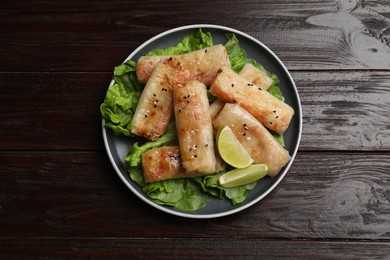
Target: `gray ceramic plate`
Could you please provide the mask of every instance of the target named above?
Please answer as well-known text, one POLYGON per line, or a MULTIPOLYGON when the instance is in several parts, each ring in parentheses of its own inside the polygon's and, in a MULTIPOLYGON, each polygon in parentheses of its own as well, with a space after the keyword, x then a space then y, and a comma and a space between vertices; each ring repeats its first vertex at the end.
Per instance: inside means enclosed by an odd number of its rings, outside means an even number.
POLYGON ((250 191, 245 201, 241 204, 233 206, 228 200, 213 199, 207 206, 196 211, 188 212, 184 212, 172 207, 159 205, 150 200, 142 191, 141 188, 130 180, 124 159, 130 148, 131 142, 130 138, 116 136, 109 130, 103 126, 103 136, 105 144, 109 157, 116 172, 127 187, 137 196, 148 204, 164 212, 183 217, 192 218, 213 218, 220 217, 236 213, 253 205, 259 201, 272 191, 284 177, 292 164, 298 149, 301 135, 302 122, 301 105, 297 90, 292 78, 286 68, 276 55, 266 46, 256 39, 242 32, 231 28, 216 25, 196 24, 177 28, 167 31, 156 36, 147 41, 130 54, 127 59, 137 60, 141 56, 152 50, 176 45, 186 34, 196 31, 200 28, 205 32, 210 32, 213 38, 214 44, 221 43, 223 44, 227 42, 225 35, 228 33, 234 33, 238 39, 242 48, 247 52, 248 58, 252 58, 259 62, 268 70, 276 74, 280 81, 279 86, 285 98, 285 102, 294 108, 295 114, 289 127, 284 135, 286 148, 292 157, 290 161, 276 177, 272 178, 267 177, 258 182, 254 190, 250 191))

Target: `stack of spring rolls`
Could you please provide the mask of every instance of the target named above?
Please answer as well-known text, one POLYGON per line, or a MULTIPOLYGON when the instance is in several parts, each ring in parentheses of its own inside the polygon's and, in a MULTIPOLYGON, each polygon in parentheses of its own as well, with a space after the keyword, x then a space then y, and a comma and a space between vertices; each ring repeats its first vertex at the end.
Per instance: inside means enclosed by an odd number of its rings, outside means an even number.
POLYGON ((251 64, 246 64, 238 74, 230 68, 230 62, 225 48, 222 44, 185 54, 173 56, 143 56, 138 60, 136 68, 137 77, 140 82, 146 84, 141 96, 133 118, 131 133, 152 140, 158 139, 167 129, 169 122, 174 118, 176 124, 179 146, 166 146, 155 148, 143 154, 142 159, 142 165, 145 182, 149 183, 174 178, 184 178, 206 175, 222 171, 225 166, 215 147, 215 134, 219 127, 228 125, 255 162, 265 164, 270 168, 269 176, 276 176, 291 158, 288 151, 276 141, 268 129, 281 134, 286 131, 294 114, 294 110, 287 104, 271 95, 267 90, 273 82, 267 75, 251 64), (209 106, 208 92, 218 98, 209 106))

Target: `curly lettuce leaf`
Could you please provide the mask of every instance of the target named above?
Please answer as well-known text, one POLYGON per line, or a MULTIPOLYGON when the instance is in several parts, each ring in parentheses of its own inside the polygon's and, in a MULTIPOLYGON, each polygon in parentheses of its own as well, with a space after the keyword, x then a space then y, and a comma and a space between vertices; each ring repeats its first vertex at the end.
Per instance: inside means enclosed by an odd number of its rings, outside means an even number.
POLYGON ((173 206, 181 210, 186 211, 192 211, 204 207, 213 197, 202 191, 200 187, 191 179, 175 179, 173 180, 167 180, 150 184, 143 187, 143 190, 155 203, 165 205, 173 206))
POLYGON ((167 132, 155 141, 150 141, 145 143, 141 145, 137 142, 133 145, 125 158, 129 168, 130 178, 136 183, 142 187, 146 185, 144 181, 142 169, 141 165, 142 159, 142 154, 154 148, 160 147, 166 145, 177 145, 177 135, 175 126, 171 123, 168 127, 167 132))
POLYGON ((210 32, 204 33, 200 28, 199 30, 193 33, 191 33, 185 36, 184 37, 176 46, 169 47, 165 49, 159 49, 151 51, 146 54, 147 56, 162 55, 178 55, 201 49, 208 47, 211 47, 213 44, 212 36, 211 36, 210 32))
POLYGON ((105 101, 101 104, 100 109, 102 116, 106 121, 105 126, 113 130, 114 134, 122 134, 126 136, 131 136, 130 129, 130 123, 139 100, 143 86, 138 81, 135 74, 135 62, 130 60, 115 68, 114 73, 114 84, 109 87, 106 93, 105 101))
POLYGON ((145 143, 140 146, 138 142, 134 143, 125 159, 128 163, 130 167, 136 166, 140 165, 142 156, 142 154, 146 152, 151 149, 167 145, 173 145, 177 144, 177 135, 176 128, 174 124, 170 124, 168 127, 167 131, 160 137, 158 139, 154 141, 150 141, 145 143))
POLYGON ((248 194, 248 191, 253 190, 258 182, 253 182, 246 185, 238 186, 239 187, 226 188, 219 185, 219 177, 225 173, 224 171, 216 174, 200 177, 193 179, 202 187, 203 191, 221 199, 229 199, 233 205, 236 205, 243 202, 246 198, 248 194))

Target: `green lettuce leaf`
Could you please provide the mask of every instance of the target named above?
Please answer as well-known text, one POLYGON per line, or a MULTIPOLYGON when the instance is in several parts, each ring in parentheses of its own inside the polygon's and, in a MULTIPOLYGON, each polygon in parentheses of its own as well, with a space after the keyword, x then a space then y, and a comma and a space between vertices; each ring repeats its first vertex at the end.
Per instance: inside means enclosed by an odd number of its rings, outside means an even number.
POLYGON ((177 135, 176 128, 174 124, 170 124, 168 127, 167 131, 160 137, 155 141, 150 141, 145 143, 140 146, 138 142, 134 143, 125 159, 128 163, 130 167, 136 166, 140 165, 141 161, 142 154, 146 152, 151 149, 167 145, 176 145, 177 143, 177 135))
POLYGON ((177 137, 176 128, 174 124, 170 124, 168 127, 167 132, 155 141, 150 141, 145 143, 141 145, 137 142, 133 145, 125 158, 129 168, 130 178, 136 183, 142 187, 146 185, 144 181, 142 169, 141 165, 142 159, 142 154, 154 148, 160 147, 166 145, 177 145, 177 137))
POLYGON ((176 46, 169 47, 165 49, 159 49, 151 51, 145 55, 148 55, 146 56, 161 55, 178 55, 201 49, 212 46, 213 44, 212 36, 211 36, 210 32, 204 33, 200 28, 199 30, 193 33, 191 33, 185 36, 184 37, 176 46))
POLYGON ((135 74, 135 62, 130 60, 114 69, 114 79, 115 83, 109 87, 106 93, 105 101, 101 104, 100 109, 102 116, 106 121, 105 126, 113 130, 114 134, 122 134, 126 136, 131 136, 130 129, 130 123, 139 100, 143 86, 139 84, 135 74))
POLYGON ((157 204, 168 205, 173 206, 181 210, 186 211, 192 211, 204 207, 212 198, 211 196, 201 190, 201 188, 191 179, 176 179, 174 180, 167 180, 150 184, 143 187, 143 191, 157 204))
POLYGON ((221 199, 229 199, 233 205, 241 203, 245 200, 249 191, 255 188, 257 182, 253 182, 249 184, 231 188, 227 188, 220 186, 218 181, 220 176, 226 173, 223 171, 216 174, 200 177, 194 179, 201 187, 203 191, 221 199))

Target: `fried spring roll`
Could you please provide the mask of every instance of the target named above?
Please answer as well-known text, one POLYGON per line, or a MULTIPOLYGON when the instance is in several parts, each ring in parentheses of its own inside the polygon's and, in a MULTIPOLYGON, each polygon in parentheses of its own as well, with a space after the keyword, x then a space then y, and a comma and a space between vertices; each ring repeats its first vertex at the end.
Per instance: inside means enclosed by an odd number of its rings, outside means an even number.
POLYGON ((136 66, 136 72, 139 82, 146 83, 159 62, 171 58, 173 58, 182 65, 180 66, 189 72, 189 77, 200 81, 207 85, 209 85, 220 67, 230 67, 230 64, 226 49, 221 43, 210 47, 195 51, 186 54, 171 56, 143 56, 138 59, 136 66))
POLYGON ((209 105, 206 86, 202 83, 196 80, 188 82, 185 86, 178 85, 174 87, 173 91, 174 113, 175 111, 176 125, 179 142, 179 147, 183 166, 188 174, 197 174, 202 175, 216 172, 216 160, 213 142, 213 130, 211 118, 209 110, 209 105))
POLYGON ((178 146, 165 146, 161 147, 155 148, 148 151, 142 155, 142 165, 145 182, 149 183, 169 179, 185 177, 188 177, 184 168, 182 167, 179 150, 178 146))
POLYGON ((294 109, 284 102, 278 99, 268 92, 250 82, 229 68, 223 68, 218 72, 216 77, 211 84, 210 93, 218 97, 222 101, 228 103, 237 103, 255 117, 266 127, 280 134, 284 133, 288 127, 294 113, 294 109))
POLYGON ((213 120, 213 125, 215 129, 217 129, 222 126, 228 125, 230 127, 234 134, 251 156, 255 163, 259 163, 266 164, 269 168, 269 176, 273 177, 277 175, 280 171, 288 162, 291 158, 288 151, 280 145, 265 127, 255 118, 249 113, 243 109, 237 104, 225 104, 224 107, 213 120))
POLYGON ((161 62, 153 72, 141 95, 140 99, 133 117, 131 132, 136 135, 145 137, 150 140, 155 140, 164 133, 173 115, 172 89, 170 79, 167 75, 172 74, 172 67, 167 63, 161 62))
POLYGON ((210 114, 212 118, 215 117, 215 116, 223 107, 225 103, 218 99, 217 99, 211 103, 210 106, 210 114))
POLYGON ((259 69, 255 66, 249 63, 245 64, 241 71, 239 73, 241 76, 250 81, 257 86, 263 89, 264 90, 266 90, 272 85, 273 81, 267 74, 259 69))
POLYGON ((146 84, 151 75, 153 71, 156 67, 158 63, 169 58, 169 56, 141 56, 138 60, 136 64, 136 74, 139 82, 145 84, 146 84))

